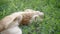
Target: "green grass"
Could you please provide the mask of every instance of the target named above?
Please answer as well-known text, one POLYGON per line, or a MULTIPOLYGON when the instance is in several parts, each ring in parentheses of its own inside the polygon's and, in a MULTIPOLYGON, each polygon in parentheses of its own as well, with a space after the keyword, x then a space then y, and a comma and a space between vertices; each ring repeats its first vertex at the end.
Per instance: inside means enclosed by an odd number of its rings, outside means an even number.
POLYGON ((40 23, 40 22, 29 24, 31 25, 25 26, 19 26, 22 28, 23 32, 23 34, 60 34, 60 0, 0 0, 0 19, 1 19, 7 15, 8 15, 14 12, 27 9, 40 10, 38 11, 44 12, 45 16, 44 17, 44 21, 40 23))

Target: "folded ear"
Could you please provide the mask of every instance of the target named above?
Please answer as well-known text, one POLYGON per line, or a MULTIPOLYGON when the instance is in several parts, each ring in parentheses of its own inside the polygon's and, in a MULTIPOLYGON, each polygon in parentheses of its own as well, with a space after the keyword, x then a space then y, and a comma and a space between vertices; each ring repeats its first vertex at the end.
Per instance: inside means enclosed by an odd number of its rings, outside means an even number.
POLYGON ((21 16, 23 15, 20 15, 16 17, 13 21, 17 21, 20 25, 20 21, 21 22, 23 17, 21 16))
POLYGON ((2 19, 2 23, 6 29, 10 23, 13 23, 11 22, 18 20, 16 21, 20 21, 22 18, 20 14, 21 13, 14 13, 10 15, 9 15, 2 19))

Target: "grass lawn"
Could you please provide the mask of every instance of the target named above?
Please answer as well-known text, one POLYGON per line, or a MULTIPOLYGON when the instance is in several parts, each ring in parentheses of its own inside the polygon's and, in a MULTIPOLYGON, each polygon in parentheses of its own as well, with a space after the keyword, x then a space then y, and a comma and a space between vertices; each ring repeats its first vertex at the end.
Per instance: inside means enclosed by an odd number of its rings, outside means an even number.
POLYGON ((28 9, 38 10, 42 12, 44 12, 45 16, 44 14, 44 18, 43 22, 38 22, 36 23, 32 22, 34 23, 27 25, 29 26, 19 26, 22 28, 23 32, 23 34, 60 34, 60 0, 0 0, 0 19, 1 19, 6 16, 14 12, 23 10, 28 9))

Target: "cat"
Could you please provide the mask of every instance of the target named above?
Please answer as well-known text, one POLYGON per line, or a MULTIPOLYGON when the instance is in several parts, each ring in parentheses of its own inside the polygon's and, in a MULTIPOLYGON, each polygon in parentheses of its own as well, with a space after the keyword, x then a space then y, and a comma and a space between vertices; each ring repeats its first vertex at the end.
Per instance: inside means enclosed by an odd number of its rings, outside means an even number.
POLYGON ((31 9, 27 9, 23 11, 15 12, 15 13, 13 13, 5 17, 0 21, 0 32, 1 32, 1 34, 5 34, 6 33, 8 34, 9 33, 9 34, 13 34, 13 33, 17 34, 16 32, 18 32, 18 34, 22 34, 22 31, 21 28, 19 29, 19 27, 18 27, 20 24, 27 25, 27 24, 31 23, 32 20, 35 20, 39 16, 41 18, 40 21, 43 21, 44 13, 39 11, 36 11, 31 9), (18 31, 15 30, 18 30, 18 31), (20 32, 20 33, 19 33, 20 32))

